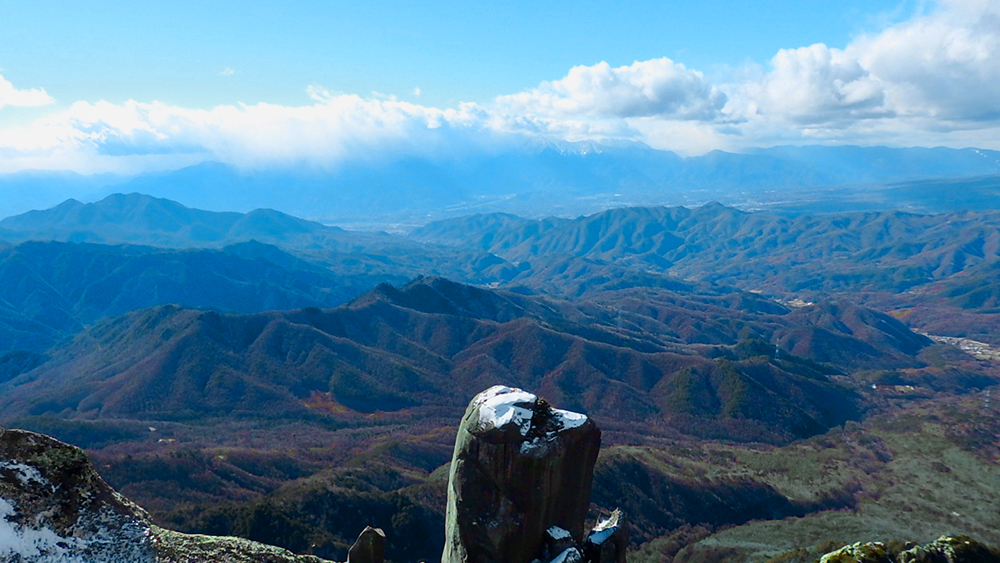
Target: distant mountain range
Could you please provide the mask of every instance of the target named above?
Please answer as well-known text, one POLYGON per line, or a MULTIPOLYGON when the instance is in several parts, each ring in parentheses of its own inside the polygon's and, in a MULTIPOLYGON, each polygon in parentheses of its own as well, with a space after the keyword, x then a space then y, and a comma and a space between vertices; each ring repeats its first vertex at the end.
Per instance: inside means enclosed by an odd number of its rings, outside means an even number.
MULTIPOLYGON (((465 281, 542 285, 537 278, 558 279, 552 265, 571 259, 560 271, 576 270, 575 279, 596 268, 611 268, 619 275, 646 275, 695 278, 775 291, 834 290, 839 287, 864 285, 898 291, 1000 261, 1000 211, 964 212, 941 215, 925 215, 897 212, 874 212, 787 216, 768 212, 747 213, 714 202, 697 208, 674 207, 619 208, 573 219, 528 219, 504 213, 480 214, 428 223, 405 236, 349 231, 297 218, 274 210, 258 209, 247 213, 202 211, 172 201, 140 194, 114 195, 89 205, 71 199, 49 210, 34 211, 0 220, 0 240, 12 245, 28 241, 46 241, 138 245, 175 249, 222 247, 257 240, 255 259, 270 245, 282 249, 267 256, 269 261, 285 265, 304 260, 339 273, 395 274, 396 279, 424 274, 443 275, 465 281)), ((249 247, 243 247, 241 256, 250 257, 249 247)), ((646 279, 652 284, 669 282, 646 279)))
POLYGON ((187 207, 170 200, 133 193, 129 194, 113 194, 95 203, 82 203, 71 198, 50 209, 32 211, 0 220, 0 236, 10 241, 45 240, 115 244, 140 244, 171 248, 218 247, 251 239, 273 243, 291 243, 297 246, 314 245, 330 250, 341 250, 352 246, 351 241, 378 239, 377 235, 348 233, 341 229, 301 219, 269 209, 256 209, 247 213, 206 211, 187 207))
POLYGON ((970 336, 989 339, 993 329, 987 309, 1000 303, 993 277, 1000 258, 1000 212, 967 212, 933 216, 891 212, 785 216, 767 212, 747 213, 715 203, 695 208, 671 207, 614 209, 575 219, 528 219, 508 214, 483 214, 434 222, 403 236, 345 231, 266 209, 246 213, 201 211, 149 195, 114 195, 95 203, 65 202, 49 210, 29 212, 0 221, 0 285, 0 350, 40 350, 100 319, 163 303, 239 314, 309 306, 334 307, 355 298, 382 281, 400 284, 419 275, 443 276, 460 282, 500 286, 521 292, 596 299, 599 293, 642 288, 701 295, 731 294, 733 286, 781 299, 824 300, 837 295, 870 295, 889 308, 903 308, 919 294, 977 314, 964 326, 970 336))
MULTIPOLYGON (((0 222, 11 245, 0 251, 0 380, 12 384, 7 412, 121 416, 168 416, 137 394, 152 389, 201 415, 269 405, 278 412, 300 412, 309 393, 321 393, 352 410, 389 410, 430 404, 460 404, 479 388, 499 382, 545 391, 563 404, 589 411, 627 403, 632 417, 662 412, 734 412, 722 390, 720 364, 704 359, 705 346, 731 347, 749 339, 765 343, 750 356, 789 354, 825 368, 780 365, 761 381, 782 377, 781 389, 794 384, 784 375, 867 368, 922 368, 921 350, 930 343, 894 318, 860 306, 858 297, 904 305, 919 298, 912 288, 933 288, 932 301, 952 312, 936 325, 952 332, 990 329, 996 290, 990 278, 1000 260, 1000 212, 932 216, 889 212, 787 217, 765 212, 747 213, 715 203, 697 207, 615 209, 576 219, 527 219, 507 214, 478 215, 432 223, 405 236, 348 232, 267 209, 246 213, 201 211, 142 194, 114 195, 91 205, 70 200, 52 209, 11 217, 0 222), (978 325, 955 324, 963 307, 976 316, 978 325), (668 375, 686 369, 687 384, 675 389, 668 375), (502 295, 458 282, 509 288, 502 295), (609 376, 622 371, 639 374, 634 381, 609 376), (405 282, 423 274, 452 277, 405 282), (250 403, 232 404, 225 397, 238 395, 250 403)), ((797 428, 828 426, 818 411, 789 424, 797 428)), ((727 362, 748 359, 726 352, 727 362)))
POLYGON ((967 205, 1000 208, 1000 152, 976 149, 904 148, 836 146, 776 147, 737 154, 714 151, 698 157, 685 158, 639 144, 609 144, 591 143, 534 145, 492 154, 471 155, 458 160, 410 159, 348 163, 329 170, 311 169, 244 171, 218 163, 204 163, 190 168, 129 178, 32 172, 0 176, 0 217, 52 206, 68 198, 95 200, 115 192, 141 192, 204 209, 246 212, 263 207, 344 226, 378 226, 392 230, 421 225, 431 220, 479 212, 504 211, 528 217, 575 216, 613 207, 641 205, 699 205, 714 200, 744 208, 788 208, 808 211, 889 208, 923 211, 957 210, 947 185, 974 177, 975 198, 965 200, 967 205), (899 183, 919 182, 912 188, 899 183))
POLYGON ((768 212, 747 213, 715 203, 695 208, 674 207, 615 209, 576 219, 531 220, 504 214, 477 215, 431 223, 410 233, 411 239, 493 254, 513 263, 538 263, 570 257, 613 263, 643 271, 652 271, 764 291, 772 294, 870 289, 898 292, 1000 260, 1000 212, 922 215, 893 212, 877 212, 788 217, 768 212))
POLYGON ((486 253, 431 246, 390 235, 350 232, 300 219, 272 210, 257 210, 247 213, 201 211, 166 200, 138 194, 117 194, 87 205, 71 199, 49 210, 29 212, 0 221, 0 240, 9 244, 0 247, 0 352, 15 350, 39 352, 97 320, 156 305, 169 304, 234 313, 247 313, 308 307, 333 307, 347 302, 382 282, 403 283, 420 274, 431 273, 473 282, 486 275, 492 281, 514 267, 486 253))

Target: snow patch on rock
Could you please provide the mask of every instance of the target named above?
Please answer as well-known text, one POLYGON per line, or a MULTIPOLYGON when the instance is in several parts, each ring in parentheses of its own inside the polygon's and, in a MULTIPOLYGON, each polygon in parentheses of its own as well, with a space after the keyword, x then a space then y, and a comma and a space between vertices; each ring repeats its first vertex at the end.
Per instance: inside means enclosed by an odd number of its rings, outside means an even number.
MULTIPOLYGON (((532 432, 532 424, 543 424, 534 419, 540 401, 536 395, 520 389, 497 385, 479 394, 474 400, 473 406, 478 409, 478 427, 482 429, 499 428, 514 424, 522 437, 527 438, 532 432)), ((586 415, 565 410, 549 409, 544 428, 536 428, 535 431, 545 431, 540 435, 535 435, 521 443, 520 452, 526 455, 536 455, 554 441, 562 431, 579 427, 586 423, 588 419, 586 415)))
POLYGON ((552 539, 559 540, 571 538, 570 532, 560 527, 556 526, 551 526, 547 531, 547 533, 552 539))
POLYGON ((580 563, 583 559, 582 555, 579 550, 573 547, 570 547, 565 550, 549 563, 580 563))
POLYGON ((560 423, 563 429, 568 429, 577 427, 582 425, 587 421, 588 417, 584 414, 558 409, 553 409, 553 415, 560 423))
POLYGON ((477 405, 479 409, 479 426, 499 428, 512 423, 518 426, 522 436, 526 436, 530 428, 532 416, 532 410, 521 405, 535 403, 537 399, 535 395, 522 390, 503 386, 494 386, 480 394, 477 398, 477 405))
POLYGON ((28 485, 33 482, 37 483, 43 486, 52 486, 35 467, 14 461, 0 461, 0 470, 10 470, 14 472, 22 485, 28 485))
POLYGON ((594 545, 600 546, 617 531, 621 523, 621 512, 617 510, 608 517, 599 521, 594 527, 588 538, 588 542, 594 545))
POLYGON ((611 528, 607 529, 601 530, 596 530, 591 533, 588 538, 589 542, 595 545, 602 545, 614 532, 616 528, 611 528))
POLYGON ((90 516, 91 531, 86 532, 78 526, 73 536, 62 536, 50 527, 40 525, 45 518, 36 518, 36 527, 17 524, 15 506, 6 499, 0 497, 0 560, 28 563, 151 563, 153 559, 149 544, 149 529, 134 522, 123 523, 113 511, 103 510, 90 516))
POLYGON ((15 515, 15 507, 5 499, 0 498, 0 559, 7 561, 38 561, 44 556, 49 560, 55 561, 61 558, 70 561, 66 557, 67 550, 76 546, 77 540, 73 538, 62 538, 52 530, 48 528, 35 529, 18 526, 8 518, 15 515))

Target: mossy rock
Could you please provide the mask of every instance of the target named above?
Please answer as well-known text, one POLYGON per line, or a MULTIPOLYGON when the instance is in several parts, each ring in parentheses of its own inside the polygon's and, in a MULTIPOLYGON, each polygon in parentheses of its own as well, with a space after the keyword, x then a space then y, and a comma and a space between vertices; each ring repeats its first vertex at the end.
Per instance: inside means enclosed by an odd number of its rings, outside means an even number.
POLYGON ((880 542, 859 543, 849 545, 827 554, 820 559, 820 563, 893 563, 884 544, 880 542))

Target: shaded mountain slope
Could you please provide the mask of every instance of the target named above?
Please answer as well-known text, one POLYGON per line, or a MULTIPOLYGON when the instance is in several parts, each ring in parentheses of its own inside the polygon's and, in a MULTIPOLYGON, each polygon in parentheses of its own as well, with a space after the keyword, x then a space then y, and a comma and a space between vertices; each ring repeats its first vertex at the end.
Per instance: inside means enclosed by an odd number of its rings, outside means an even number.
POLYGON ((789 316, 795 328, 778 331, 776 335, 777 344, 795 354, 805 356, 824 362, 847 367, 861 367, 875 362, 894 361, 899 365, 918 364, 915 357, 920 350, 932 342, 926 337, 912 332, 901 322, 887 315, 846 302, 825 302, 797 309, 789 316))
POLYGON ((596 467, 593 502, 602 507, 618 506, 629 514, 630 536, 635 545, 677 530, 703 527, 702 534, 716 529, 744 524, 752 520, 778 520, 824 510, 851 508, 857 503, 850 489, 825 491, 821 499, 803 502, 790 499, 771 486, 748 475, 718 479, 683 475, 684 465, 670 466, 663 458, 665 453, 619 448, 605 449, 596 467))
POLYGON ((298 553, 308 553, 336 560, 342 559, 355 539, 350 528, 360 522, 383 529, 389 539, 386 545, 386 557, 392 561, 413 561, 438 559, 443 548, 444 515, 440 511, 444 507, 419 505, 409 498, 406 489, 423 482, 392 467, 371 464, 363 470, 334 470, 292 482, 259 500, 192 507, 174 511, 165 518, 175 527, 212 535, 235 536, 280 546, 298 553))
POLYGON ((37 320, 30 315, 14 309, 10 304, 0 302, 0 340, 3 351, 43 351, 66 335, 79 331, 83 327, 62 315, 58 315, 48 323, 37 320))
MULTIPOLYGON (((747 339, 725 327, 710 347, 688 345, 647 316, 647 328, 618 326, 614 312, 594 303, 583 308, 568 303, 482 289, 430 277, 397 289, 386 284, 342 307, 239 315, 187 310, 172 306, 141 310, 97 324, 64 347, 50 351, 51 360, 3 384, 0 408, 7 416, 52 415, 82 417, 194 419, 218 415, 253 417, 323 417, 328 412, 373 412, 459 410, 474 390, 500 383, 532 389, 558 403, 622 424, 668 419, 689 432, 743 439, 778 440, 814 434, 859 415, 863 403, 856 392, 830 378, 839 368, 820 365, 785 352, 775 359, 773 344, 747 339)), ((781 337, 781 330, 793 330, 811 317, 732 310, 747 331, 781 337)), ((872 334, 900 327, 879 325, 884 319, 855 313, 855 331, 870 338, 875 350, 887 346, 872 334)), ((711 306, 702 321, 726 327, 726 321, 709 319, 725 307, 711 306)), ((844 347, 865 345, 854 336, 843 334, 844 347)), ((662 303, 660 315, 667 320, 669 304, 662 303)), ((903 365, 917 365, 908 356, 903 365)))
POLYGON ((275 247, 255 242, 242 243, 219 250, 165 250, 146 247, 47 242, 27 242, 0 252, 0 349, 44 350, 61 337, 72 334, 96 320, 159 304, 174 303, 186 307, 245 313, 274 309, 289 309, 310 306, 333 306, 346 302, 387 277, 362 272, 342 276, 285 253, 275 247))
POLYGON ((950 304, 965 309, 973 310, 984 309, 993 312, 1000 310, 1000 262, 993 262, 966 269, 961 276, 955 276, 941 283, 940 294, 946 298, 950 304))

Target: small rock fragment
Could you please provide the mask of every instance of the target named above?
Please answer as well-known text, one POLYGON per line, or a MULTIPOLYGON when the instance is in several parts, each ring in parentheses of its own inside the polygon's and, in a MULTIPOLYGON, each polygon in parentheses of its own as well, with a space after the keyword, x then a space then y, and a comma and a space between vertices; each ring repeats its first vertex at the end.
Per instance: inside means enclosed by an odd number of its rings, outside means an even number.
POLYGON ((575 542, 570 532, 557 526, 552 526, 546 532, 541 554, 541 561, 551 561, 571 547, 575 547, 575 542))
POLYGON ((566 549, 549 563, 583 563, 583 556, 577 548, 573 547, 566 549))
POLYGON ((620 510, 615 510, 609 517, 601 521, 596 525, 588 536, 585 551, 588 561, 592 563, 625 563, 627 550, 629 542, 629 536, 626 518, 620 510))
POLYGON ((383 529, 367 526, 361 533, 348 552, 347 563, 383 563, 384 559, 385 545, 385 535, 383 529))

